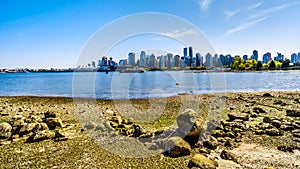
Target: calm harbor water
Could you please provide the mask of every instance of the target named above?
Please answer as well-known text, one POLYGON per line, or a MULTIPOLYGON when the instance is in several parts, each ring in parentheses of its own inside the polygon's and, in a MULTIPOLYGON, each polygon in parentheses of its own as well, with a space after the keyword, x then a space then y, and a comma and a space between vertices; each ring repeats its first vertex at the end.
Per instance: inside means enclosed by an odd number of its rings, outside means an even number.
POLYGON ((92 72, 88 73, 12 73, 0 74, 0 96, 52 96, 75 97, 94 97, 103 99, 128 98, 138 98, 161 97, 173 96, 182 93, 197 93, 230 92, 259 91, 276 90, 300 90, 300 72, 260 72, 238 73, 195 73, 180 71, 154 71, 156 72, 136 73, 128 73, 110 72, 107 74, 101 72, 95 73, 92 72))

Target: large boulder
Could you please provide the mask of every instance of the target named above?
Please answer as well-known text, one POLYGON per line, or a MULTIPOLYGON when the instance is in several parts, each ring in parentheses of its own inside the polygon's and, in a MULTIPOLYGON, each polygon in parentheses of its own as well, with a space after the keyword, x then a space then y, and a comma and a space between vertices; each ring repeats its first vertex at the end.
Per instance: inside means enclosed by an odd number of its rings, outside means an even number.
POLYGON ((226 150, 223 150, 220 155, 221 158, 226 160, 230 160, 236 162, 237 164, 237 160, 236 155, 235 155, 232 153, 226 150))
POLYGON ((18 135, 25 135, 30 133, 34 131, 37 125, 36 123, 25 123, 21 128, 18 133, 20 134, 18 135))
POLYGON ((203 127, 204 123, 203 118, 199 116, 198 113, 191 109, 187 109, 181 114, 177 117, 178 132, 184 136, 191 137, 196 137, 200 135, 200 134, 203 130, 204 126, 203 127))
POLYGON ((47 118, 58 118, 59 116, 59 114, 55 112, 52 112, 48 111, 44 113, 46 119, 47 118))
POLYGON ((9 123, 3 122, 4 123, 0 123, 0 139, 2 139, 6 140, 10 138, 11 136, 12 127, 9 123))
POLYGON ((186 141, 179 137, 170 137, 172 138, 168 139, 165 145, 165 153, 167 156, 174 157, 178 157, 183 156, 190 155, 191 151, 191 146, 186 141))
POLYGON ((43 130, 41 131, 36 131, 35 134, 30 137, 27 141, 28 142, 36 142, 49 139, 53 139, 55 137, 55 133, 53 131, 47 130, 43 130))
POLYGON ((212 136, 210 136, 209 139, 208 139, 203 142, 203 146, 209 149, 214 150, 218 147, 218 140, 212 136))
POLYGON ((62 128, 63 126, 62 120, 58 118, 46 118, 46 121, 45 121, 49 128, 50 129, 52 130, 56 128, 57 127, 58 127, 62 128))
POLYGON ((188 164, 188 167, 192 168, 196 167, 194 168, 207 169, 216 169, 218 167, 218 163, 217 162, 206 157, 200 154, 197 154, 193 156, 190 160, 188 164))

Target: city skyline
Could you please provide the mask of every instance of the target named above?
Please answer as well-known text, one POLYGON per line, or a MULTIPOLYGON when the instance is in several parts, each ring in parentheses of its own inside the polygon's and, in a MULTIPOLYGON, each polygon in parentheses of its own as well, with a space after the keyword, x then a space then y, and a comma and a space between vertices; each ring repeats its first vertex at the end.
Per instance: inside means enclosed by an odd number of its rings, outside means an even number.
POLYGON ((128 53, 128 57, 115 61, 112 57, 104 56, 99 60, 97 66, 95 61, 93 61, 87 65, 79 65, 78 68, 100 68, 101 71, 107 69, 107 66, 118 67, 118 66, 126 68, 130 67, 143 68, 157 68, 161 69, 166 68, 175 68, 194 67, 198 67, 202 66, 206 67, 210 67, 229 68, 234 61, 235 57, 239 57, 246 61, 247 60, 254 60, 263 64, 267 65, 271 60, 276 61, 283 62, 288 59, 290 63, 295 65, 293 66, 298 66, 300 62, 300 52, 292 54, 290 58, 287 57, 281 53, 278 52, 276 56, 272 56, 270 52, 263 54, 260 58, 259 51, 255 50, 252 51, 252 55, 243 55, 243 56, 227 54, 228 55, 207 53, 202 56, 198 51, 194 51, 192 46, 182 48, 182 54, 176 54, 169 52, 164 54, 156 55, 152 53, 154 51, 146 51, 142 50, 137 52, 132 51, 128 53))
MULTIPOLYGON (((165 13, 177 16, 186 20, 197 27, 208 39, 218 54, 227 54, 244 56, 244 54, 251 55, 254 49, 260 52, 259 57, 261 61, 264 53, 270 52, 273 57, 279 52, 291 59, 291 54, 299 52, 300 35, 298 17, 300 13, 299 9, 299 2, 295 0, 288 1, 276 0, 272 1, 260 0, 247 0, 237 3, 233 0, 224 1, 208 0, 196 0, 152 1, 148 0, 142 1, 136 1, 132 0, 124 1, 98 1, 94 0, 88 1, 70 0, 62 1, 58 0, 48 1, 27 0, 29 1, 14 0, 1 2, 0 19, 0 58, 1 56, 0 68, 48 68, 52 67, 59 68, 65 68, 74 67, 82 49, 88 40, 96 31, 115 20, 121 17, 133 14, 147 12, 154 12, 165 13)), ((137 51, 141 49, 157 49, 174 53, 182 53, 181 49, 185 45, 175 41, 171 38, 194 34, 192 30, 187 29, 185 30, 175 30, 172 32, 165 32, 160 35, 149 35, 137 37, 130 37, 107 53, 108 56, 112 56, 118 59, 125 58, 124 54, 130 49, 137 51)))

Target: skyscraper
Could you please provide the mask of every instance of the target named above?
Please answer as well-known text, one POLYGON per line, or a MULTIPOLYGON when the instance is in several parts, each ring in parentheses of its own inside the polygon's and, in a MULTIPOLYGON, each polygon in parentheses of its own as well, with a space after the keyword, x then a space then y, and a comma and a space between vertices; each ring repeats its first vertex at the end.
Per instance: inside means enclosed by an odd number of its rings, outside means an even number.
POLYGON ((196 53, 196 66, 201 66, 201 57, 200 53, 196 53))
POLYGON ((277 61, 283 61, 284 59, 284 55, 282 55, 282 54, 278 52, 276 57, 274 57, 274 60, 277 61))
POLYGON ((167 62, 166 66, 170 68, 171 66, 171 61, 173 58, 173 54, 172 53, 168 53, 167 56, 167 62))
POLYGON ((141 51, 140 58, 140 62, 139 66, 141 67, 145 67, 145 61, 146 55, 145 51, 141 51))
POLYGON ((156 66, 156 58, 154 54, 152 54, 150 55, 149 64, 150 69, 151 68, 155 68, 156 66))
POLYGON ((212 55, 209 53, 207 53, 205 57, 205 66, 208 67, 212 66, 212 55))
POLYGON ((251 59, 258 61, 258 52, 259 51, 255 50, 253 52, 253 56, 252 54, 251 59))
POLYGON ((135 66, 135 53, 131 52, 128 54, 128 65, 131 66, 135 66))
POLYGON ((192 65, 193 55, 193 51, 192 47, 189 47, 189 54, 188 61, 189 59, 188 63, 188 66, 191 66, 192 65))
POLYGON ((271 53, 267 52, 269 53, 265 53, 263 56, 263 64, 267 64, 272 58, 271 57, 271 53))
POLYGON ((189 64, 188 59, 189 61, 188 56, 188 48, 184 48, 183 51, 184 57, 183 55, 184 59, 185 66, 188 66, 189 64))
POLYGON ((291 63, 295 63, 298 62, 298 55, 295 53, 294 52, 291 56, 291 63))
POLYGON ((174 58, 174 67, 179 67, 180 65, 180 56, 179 55, 175 55, 174 58))

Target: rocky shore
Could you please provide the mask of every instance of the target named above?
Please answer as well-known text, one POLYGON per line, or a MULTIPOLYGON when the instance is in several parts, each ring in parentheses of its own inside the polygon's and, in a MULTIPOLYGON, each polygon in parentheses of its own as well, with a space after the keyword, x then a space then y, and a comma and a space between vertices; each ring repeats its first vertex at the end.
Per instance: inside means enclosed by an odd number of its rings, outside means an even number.
POLYGON ((132 110, 126 107, 128 100, 122 101, 82 99, 86 107, 83 111, 78 108, 80 102, 71 98, 21 97, 0 97, 0 168, 227 168, 300 168, 300 91, 273 91, 271 92, 241 93, 228 93, 216 95, 211 94, 195 95, 187 95, 167 98, 130 100, 130 104, 137 110, 132 110), (156 116, 140 116, 139 112, 160 110, 160 106, 150 107, 154 103, 163 103, 163 113, 156 116), (81 115, 92 114, 92 110, 96 112, 96 116, 89 116, 90 119, 82 119, 81 115), (93 119, 100 116, 103 121, 97 122, 93 119), (115 151, 109 151, 116 147, 124 147, 115 151), (145 119, 135 117, 131 114, 145 118, 145 119), (120 151, 130 152, 129 155, 120 151))

